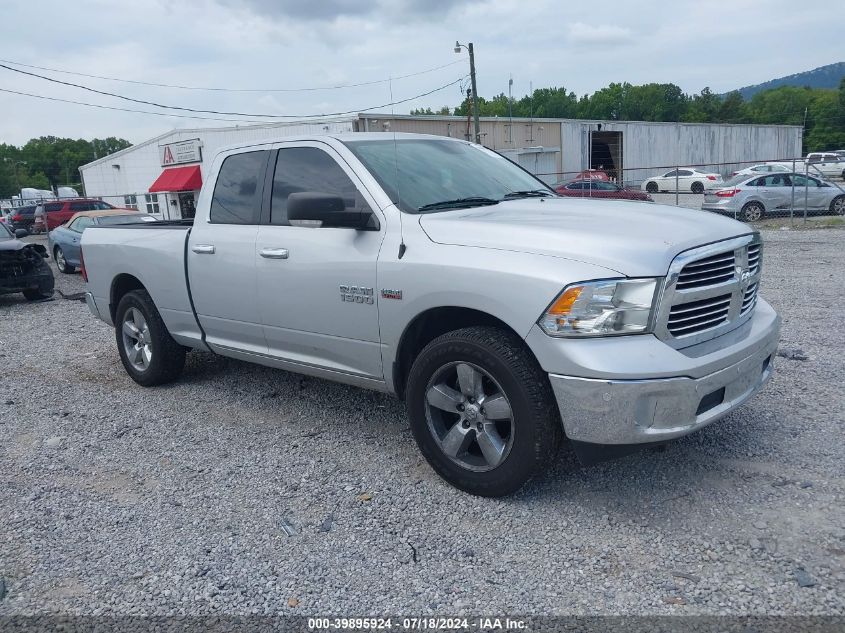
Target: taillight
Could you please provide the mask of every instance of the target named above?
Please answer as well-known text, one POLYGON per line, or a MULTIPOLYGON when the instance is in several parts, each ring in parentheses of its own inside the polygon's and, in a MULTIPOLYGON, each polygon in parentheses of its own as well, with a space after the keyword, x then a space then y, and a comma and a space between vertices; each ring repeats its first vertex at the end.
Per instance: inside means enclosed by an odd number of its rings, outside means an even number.
POLYGON ((740 193, 741 189, 727 189, 721 190, 715 192, 715 196, 724 198, 728 197, 732 197, 739 193, 740 193))
POLYGON ((709 176, 706 176, 708 180, 715 181, 717 179, 716 176, 711 175, 707 175, 709 176))
POLYGON ((19 213, 11 218, 13 222, 19 222, 23 220, 23 215, 22 217, 19 213))
POLYGON ((87 272, 85 266, 84 255, 80 246, 80 272, 81 276, 86 283, 88 282, 87 272))

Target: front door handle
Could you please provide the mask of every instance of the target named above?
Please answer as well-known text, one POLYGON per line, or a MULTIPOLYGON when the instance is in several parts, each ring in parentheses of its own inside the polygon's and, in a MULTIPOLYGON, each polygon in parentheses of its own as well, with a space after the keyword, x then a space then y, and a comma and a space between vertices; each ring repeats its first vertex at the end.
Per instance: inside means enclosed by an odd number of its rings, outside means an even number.
POLYGON ((260 249, 259 253, 261 257, 272 259, 288 259, 289 255, 289 250, 282 248, 265 248, 261 250, 260 249))
POLYGON ((214 245, 197 244, 192 247, 192 252, 199 254, 215 254, 215 249, 214 245))

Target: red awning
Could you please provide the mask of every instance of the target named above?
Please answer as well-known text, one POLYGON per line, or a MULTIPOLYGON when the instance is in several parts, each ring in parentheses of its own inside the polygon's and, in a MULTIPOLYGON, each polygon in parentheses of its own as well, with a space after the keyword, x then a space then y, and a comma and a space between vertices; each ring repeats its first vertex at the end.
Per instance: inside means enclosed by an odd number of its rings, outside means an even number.
POLYGON ((198 164, 192 166, 178 167, 165 169, 152 185, 149 189, 149 193, 162 192, 191 191, 200 189, 202 182, 200 167, 198 164))

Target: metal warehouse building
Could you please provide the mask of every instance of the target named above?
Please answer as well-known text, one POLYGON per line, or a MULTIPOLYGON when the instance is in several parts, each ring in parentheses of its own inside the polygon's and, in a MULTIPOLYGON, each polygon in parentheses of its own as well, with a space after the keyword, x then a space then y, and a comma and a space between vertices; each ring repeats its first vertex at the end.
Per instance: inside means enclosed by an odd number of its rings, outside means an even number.
MULTIPOLYGON (((482 117, 480 123, 482 144, 510 158, 549 183, 570 178, 586 168, 605 169, 618 181, 637 185, 648 177, 678 166, 694 165, 724 173, 739 167, 741 163, 791 159, 801 155, 803 129, 799 126, 598 121, 559 119, 482 117)), ((361 114, 331 121, 270 124, 219 128, 177 129, 80 167, 85 194, 103 198, 115 204, 161 214, 166 218, 192 217, 196 198, 207 169, 218 149, 230 144, 305 134, 348 133, 372 131, 425 133, 469 140, 474 135, 473 124, 465 117, 361 114)))

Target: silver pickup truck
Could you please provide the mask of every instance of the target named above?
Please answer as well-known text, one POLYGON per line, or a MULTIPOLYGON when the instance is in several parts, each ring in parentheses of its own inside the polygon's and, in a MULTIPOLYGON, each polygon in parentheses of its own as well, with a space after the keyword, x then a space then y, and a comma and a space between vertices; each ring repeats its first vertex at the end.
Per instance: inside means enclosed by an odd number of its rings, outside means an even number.
POLYGON ((771 376, 781 319, 758 294, 762 265, 761 237, 743 224, 707 213, 646 203, 563 199, 525 170, 483 147, 455 139, 417 135, 357 134, 296 138, 231 147, 220 152, 207 172, 193 223, 165 222, 89 229, 82 238, 83 270, 88 282, 87 302, 93 314, 115 327, 117 348, 126 371, 139 385, 150 386, 178 379, 189 348, 387 392, 406 400, 413 435, 432 468, 453 485, 475 494, 493 496, 511 493, 548 464, 564 434, 585 463, 688 434, 727 414, 751 397, 771 376))

